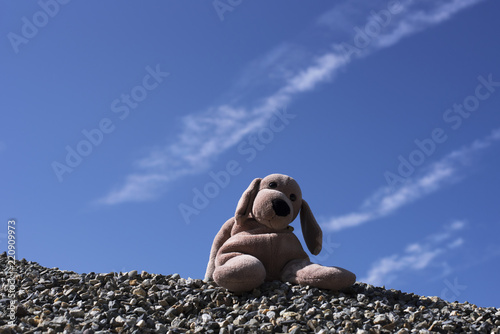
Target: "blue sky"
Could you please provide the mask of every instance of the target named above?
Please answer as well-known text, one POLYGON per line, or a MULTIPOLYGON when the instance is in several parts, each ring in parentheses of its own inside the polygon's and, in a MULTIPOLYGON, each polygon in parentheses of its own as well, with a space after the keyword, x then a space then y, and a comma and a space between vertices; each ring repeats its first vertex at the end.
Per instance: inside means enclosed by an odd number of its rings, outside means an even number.
MULTIPOLYGON (((207 1, 188 4, 174 1, 118 2, 43 0, 36 2, 1 2, 0 32, 2 36, 0 154, 2 163, 0 208, 5 231, 0 232, 0 247, 7 249, 7 220, 16 219, 17 256, 36 261, 45 266, 83 272, 144 270, 163 274, 178 273, 185 277, 203 278, 213 237, 224 222, 233 215, 239 197, 254 178, 282 172, 295 178, 324 232, 323 253, 311 259, 322 264, 345 267, 357 274, 358 280, 394 289, 500 308, 498 285, 500 253, 500 155, 500 46, 498 40, 500 3, 491 0, 389 1, 318 1, 306 4, 300 1, 207 1)), ((298 221, 293 223, 300 236, 298 221)))

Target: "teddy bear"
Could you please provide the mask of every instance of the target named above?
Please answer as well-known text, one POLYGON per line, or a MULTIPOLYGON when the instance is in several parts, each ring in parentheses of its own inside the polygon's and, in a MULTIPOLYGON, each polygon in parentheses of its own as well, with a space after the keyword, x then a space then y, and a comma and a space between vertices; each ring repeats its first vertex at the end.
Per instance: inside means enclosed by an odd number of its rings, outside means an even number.
POLYGON ((254 179, 239 200, 234 217, 225 222, 213 240, 205 277, 206 281, 213 279, 217 285, 234 292, 250 291, 267 281, 279 280, 296 284, 307 285, 324 289, 339 290, 349 287, 356 281, 356 276, 351 272, 343 268, 322 266, 311 262, 290 225, 300 213, 300 223, 304 239, 310 252, 315 255, 320 253, 322 246, 322 230, 316 221, 308 204, 302 197, 302 193, 298 184, 292 177, 281 174, 272 174, 262 178, 254 179))

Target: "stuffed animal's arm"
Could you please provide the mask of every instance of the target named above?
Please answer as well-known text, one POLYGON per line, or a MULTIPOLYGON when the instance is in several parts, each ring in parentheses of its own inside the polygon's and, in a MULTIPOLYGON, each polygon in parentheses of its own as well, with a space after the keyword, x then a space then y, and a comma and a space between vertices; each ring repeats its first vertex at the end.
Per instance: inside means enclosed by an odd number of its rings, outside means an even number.
POLYGON ((231 232, 236 219, 232 218, 226 221, 217 234, 214 239, 211 249, 209 261, 208 263, 204 280, 207 281, 212 279, 212 275, 215 269, 215 259, 219 249, 231 236, 231 232))

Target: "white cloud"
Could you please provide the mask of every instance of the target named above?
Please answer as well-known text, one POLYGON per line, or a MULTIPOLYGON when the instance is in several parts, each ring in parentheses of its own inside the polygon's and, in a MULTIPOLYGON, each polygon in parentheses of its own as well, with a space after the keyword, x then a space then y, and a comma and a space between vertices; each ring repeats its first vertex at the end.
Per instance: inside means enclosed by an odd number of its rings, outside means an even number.
POLYGON ((430 0, 432 1, 400 1, 403 7, 402 11, 406 13, 404 19, 398 20, 397 16, 395 17, 397 21, 392 31, 376 41, 376 46, 382 48, 390 46, 396 43, 404 37, 418 32, 425 29, 430 26, 434 25, 449 19, 458 12, 470 6, 477 4, 484 0, 463 0, 441 1, 430 0))
POLYGON ((458 247, 464 244, 464 239, 462 238, 458 238, 456 239, 452 242, 448 244, 448 248, 453 249, 458 247))
MULTIPOLYGON (((197 173, 207 170, 215 158, 238 143, 247 135, 258 130, 271 116, 273 111, 285 107, 299 94, 312 90, 318 85, 332 79, 335 73, 346 66, 351 60, 338 48, 339 44, 332 45, 329 51, 316 52, 316 57, 304 46, 293 44, 282 44, 249 65, 236 85, 241 91, 232 90, 228 100, 233 102, 209 108, 205 111, 186 115, 183 119, 179 135, 174 141, 163 147, 154 149, 145 157, 136 162, 137 171, 126 177, 123 185, 110 192, 99 201, 104 204, 114 204, 130 201, 141 201, 156 198, 167 183, 186 175, 197 173), (266 95, 253 107, 243 107, 234 105, 245 92, 259 87, 265 81, 279 82, 279 86, 274 92, 266 95)), ((450 0, 437 3, 425 2, 430 9, 425 11, 412 7, 413 1, 402 1, 403 9, 379 35, 372 37, 375 42, 362 51, 365 56, 378 49, 392 45, 402 38, 415 32, 446 20, 459 10, 477 2, 472 0, 450 0)), ((329 27, 340 31, 351 30, 359 19, 359 13, 368 12, 373 8, 373 2, 370 6, 363 2, 347 1, 341 5, 343 14, 352 14, 352 19, 343 20, 344 26, 329 27)), ((408 201, 408 197, 416 197, 414 193, 401 193, 391 198, 386 198, 385 206, 388 211, 408 201)), ((344 218, 338 224, 351 224, 371 218, 353 214, 350 219, 344 218)), ((315 36, 319 27, 315 26, 309 35, 315 36)), ((364 17, 357 26, 363 27, 367 22, 364 17)), ((328 21, 328 15, 324 15, 318 22, 328 21)), ((425 185, 414 185, 419 189, 427 189, 425 185)))
MULTIPOLYGON (((460 179, 462 170, 468 165, 476 153, 489 147, 496 141, 500 139, 498 135, 499 129, 497 129, 483 139, 474 141, 473 143, 458 150, 452 152, 440 160, 430 165, 427 169, 423 169, 422 174, 410 179, 394 191, 388 186, 383 187, 376 191, 371 197, 366 200, 358 211, 331 218, 322 223, 323 228, 330 231, 337 231, 356 226, 389 215, 393 213, 402 207, 417 200, 422 197, 438 190, 445 186, 453 183, 460 179)), ((460 222, 456 222, 458 228, 460 228, 460 222)))
POLYGON ((461 220, 457 220, 455 221, 448 227, 452 230, 457 230, 464 229, 462 228, 466 225, 465 221, 461 220))
POLYGON ((122 202, 127 200, 130 201, 145 201, 154 198, 160 190, 160 185, 169 180, 168 177, 164 175, 153 174, 141 175, 132 174, 128 176, 124 187, 111 191, 107 197, 100 200, 99 202, 103 204, 110 204, 110 205, 122 202))
MULTIPOLYGON (((389 284, 395 280, 403 273, 407 274, 412 272, 421 271, 436 263, 439 257, 447 254, 452 250, 457 248, 463 245, 464 241, 462 237, 457 237, 445 247, 443 247, 443 242, 450 239, 466 225, 463 221, 458 221, 444 227, 444 231, 440 231, 427 236, 424 240, 407 245, 401 254, 393 254, 374 261, 366 276, 359 280, 377 286, 389 284)), ((451 269, 445 261, 444 271, 449 273, 451 269)))
POLYGON ((315 60, 315 64, 300 72, 297 75, 290 79, 288 85, 282 91, 288 94, 295 94, 311 90, 318 84, 330 79, 331 75, 333 75, 335 71, 347 64, 347 60, 343 55, 334 53, 328 53, 315 60))
POLYGON ((331 219, 326 223, 322 227, 331 231, 336 231, 351 227, 357 226, 366 222, 374 219, 377 217, 375 212, 355 213, 351 213, 343 216, 335 217, 331 219))
POLYGON ((499 140, 500 138, 500 128, 499 128, 495 130, 494 130, 490 136, 491 137, 488 137, 487 141, 492 141, 499 140))
POLYGON ((389 284, 397 278, 397 273, 399 272, 413 270, 420 270, 426 268, 432 260, 436 258, 441 252, 440 248, 435 250, 423 250, 408 252, 404 255, 393 255, 382 258, 373 264, 366 277, 360 279, 360 281, 368 283, 377 286, 389 284))

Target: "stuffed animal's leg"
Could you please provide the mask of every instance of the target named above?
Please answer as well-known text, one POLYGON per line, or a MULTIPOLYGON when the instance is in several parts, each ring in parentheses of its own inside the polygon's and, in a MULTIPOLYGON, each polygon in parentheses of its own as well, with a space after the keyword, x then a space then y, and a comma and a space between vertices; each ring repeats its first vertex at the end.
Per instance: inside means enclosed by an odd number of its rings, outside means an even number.
POLYGON ((237 292, 249 291, 259 286, 264 282, 266 275, 266 271, 263 264, 255 257, 250 255, 238 253, 221 254, 216 261, 216 267, 213 276, 214 281, 220 286, 232 291, 237 292))
POLYGON ((356 276, 349 271, 338 267, 330 267, 322 266, 317 264, 311 263, 309 259, 302 259, 298 260, 292 260, 285 266, 282 272, 281 279, 295 284, 308 285, 320 288, 334 290, 339 290, 351 286, 356 281, 356 276))

